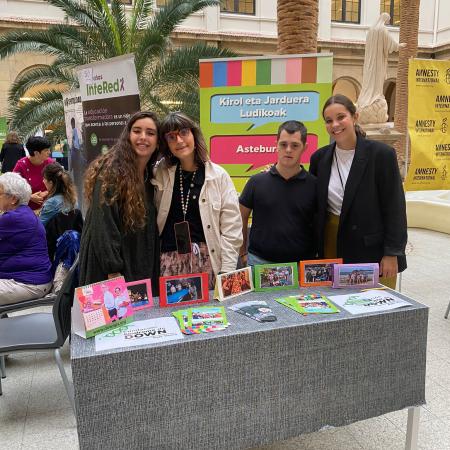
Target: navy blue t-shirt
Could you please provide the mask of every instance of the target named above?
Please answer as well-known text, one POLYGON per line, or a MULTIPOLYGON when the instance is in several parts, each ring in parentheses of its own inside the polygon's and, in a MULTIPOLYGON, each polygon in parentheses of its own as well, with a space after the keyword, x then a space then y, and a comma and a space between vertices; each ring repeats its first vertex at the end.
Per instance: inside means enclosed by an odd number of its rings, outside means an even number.
POLYGON ((296 176, 286 180, 279 174, 274 165, 269 171, 252 176, 247 183, 238 201, 244 206, 253 210, 252 225, 250 229, 249 252, 264 259, 275 262, 297 262, 301 260, 311 259, 316 256, 316 244, 313 223, 316 210, 316 178, 303 168, 296 176))

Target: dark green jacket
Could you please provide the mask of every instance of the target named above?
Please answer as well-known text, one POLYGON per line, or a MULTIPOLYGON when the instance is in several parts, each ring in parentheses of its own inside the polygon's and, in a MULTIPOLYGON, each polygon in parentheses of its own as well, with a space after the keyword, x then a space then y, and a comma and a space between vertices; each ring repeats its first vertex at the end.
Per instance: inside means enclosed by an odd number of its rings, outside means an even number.
POLYGON ((156 210, 153 199, 154 189, 150 183, 146 183, 146 206, 147 214, 145 227, 131 232, 125 232, 123 224, 119 205, 115 202, 110 206, 100 202, 101 180, 98 180, 95 185, 91 204, 87 212, 81 240, 79 284, 80 286, 108 279, 108 274, 120 272, 124 277, 126 281, 132 281, 148 278, 152 280, 152 294, 158 293, 159 261, 159 237, 156 226, 156 210))

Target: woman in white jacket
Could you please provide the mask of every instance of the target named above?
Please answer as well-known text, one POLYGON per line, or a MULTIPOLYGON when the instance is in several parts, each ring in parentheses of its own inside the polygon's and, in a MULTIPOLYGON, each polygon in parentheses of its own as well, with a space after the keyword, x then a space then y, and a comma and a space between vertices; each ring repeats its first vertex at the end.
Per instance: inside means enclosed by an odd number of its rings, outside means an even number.
POLYGON ((160 128, 162 160, 157 165, 152 183, 156 186, 156 204, 158 212, 157 222, 161 238, 161 276, 176 275, 191 273, 205 272, 209 274, 209 288, 214 289, 215 276, 219 273, 235 270, 242 241, 242 222, 239 210, 238 196, 230 177, 224 169, 210 161, 201 131, 197 124, 183 113, 175 112, 168 115, 163 121, 160 128))

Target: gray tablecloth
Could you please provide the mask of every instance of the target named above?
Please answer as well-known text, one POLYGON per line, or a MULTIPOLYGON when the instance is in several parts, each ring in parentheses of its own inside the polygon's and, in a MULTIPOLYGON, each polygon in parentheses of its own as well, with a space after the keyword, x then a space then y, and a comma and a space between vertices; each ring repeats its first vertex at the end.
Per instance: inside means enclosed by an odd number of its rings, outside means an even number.
MULTIPOLYGON (((275 302, 276 297, 297 294, 297 291, 252 293, 222 302, 224 306, 256 299, 266 300, 278 318, 277 322, 261 323, 227 309, 227 315, 231 325, 224 331, 188 336, 180 341, 96 353, 94 339, 86 340, 72 334, 71 355, 80 449, 100 449, 111 447, 118 449, 237 449, 257 446, 318 430, 325 426, 340 426, 425 402, 425 369, 428 308, 404 296, 413 306, 387 312, 352 315, 342 309, 340 314, 303 316, 275 302)), ((136 320, 169 316, 174 308, 155 308, 138 312, 136 320)), ((321 288, 302 292, 320 292, 326 295, 342 294, 349 291, 321 288)))

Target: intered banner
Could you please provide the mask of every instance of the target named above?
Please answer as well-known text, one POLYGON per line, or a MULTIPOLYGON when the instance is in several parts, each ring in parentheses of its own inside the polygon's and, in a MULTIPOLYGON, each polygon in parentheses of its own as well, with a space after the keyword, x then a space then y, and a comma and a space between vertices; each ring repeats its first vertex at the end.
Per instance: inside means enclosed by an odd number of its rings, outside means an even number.
POLYGON ((231 176, 239 193, 250 176, 261 171, 262 167, 277 162, 276 134, 279 125, 288 120, 298 120, 303 122, 308 130, 307 142, 308 146, 301 159, 301 163, 308 167, 311 155, 317 148, 329 144, 329 137, 326 132, 321 114, 322 107, 332 91, 332 54, 313 54, 281 56, 200 60, 200 120, 202 130, 209 148, 211 160, 223 166, 231 176))
POLYGON ((84 211, 82 203, 83 197, 83 183, 84 173, 86 166, 86 157, 83 139, 83 113, 81 96, 79 88, 63 94, 63 98, 65 121, 67 141, 69 149, 69 168, 76 187, 78 200, 78 207, 84 211))
POLYGON ((410 139, 410 165, 405 183, 405 190, 441 190, 450 189, 450 135, 449 128, 450 106, 450 60, 431 60, 411 59, 409 65, 408 94, 408 128, 410 139))
POLYGON ((106 60, 77 67, 77 73, 79 81, 83 110, 85 133, 84 138, 88 163, 101 153, 105 153, 116 142, 128 119, 133 113, 140 110, 139 90, 135 67, 133 54, 128 54, 106 60))

